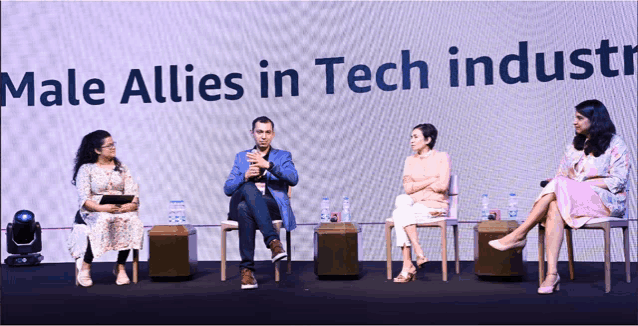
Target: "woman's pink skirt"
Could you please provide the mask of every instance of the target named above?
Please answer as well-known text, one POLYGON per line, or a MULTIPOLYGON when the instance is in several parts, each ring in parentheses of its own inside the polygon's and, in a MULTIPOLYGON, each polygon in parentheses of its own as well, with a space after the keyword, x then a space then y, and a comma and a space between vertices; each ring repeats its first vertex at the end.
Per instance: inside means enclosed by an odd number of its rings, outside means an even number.
POLYGON ((590 184, 586 182, 580 182, 561 176, 554 179, 547 184, 536 200, 536 202, 543 196, 550 193, 555 193, 557 205, 561 216, 567 225, 573 229, 577 229, 583 226, 588 221, 593 218, 606 217, 610 216, 610 213, 590 184))

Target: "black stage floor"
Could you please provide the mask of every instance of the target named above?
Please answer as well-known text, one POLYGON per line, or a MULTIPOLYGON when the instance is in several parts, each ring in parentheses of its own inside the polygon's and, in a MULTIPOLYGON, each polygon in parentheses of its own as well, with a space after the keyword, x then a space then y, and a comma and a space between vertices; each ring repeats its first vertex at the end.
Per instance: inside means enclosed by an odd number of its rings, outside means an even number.
MULTIPOLYGON (((550 295, 537 295, 537 262, 526 262, 528 275, 521 281, 482 280, 473 274, 473 262, 461 262, 461 275, 453 274, 453 264, 449 263, 450 277, 448 283, 441 281, 441 262, 430 262, 419 272, 417 281, 406 284, 396 284, 386 280, 385 261, 362 262, 362 272, 358 280, 320 280, 314 275, 313 262, 294 262, 292 275, 282 274, 282 281, 275 284, 272 263, 257 262, 258 290, 241 290, 237 262, 229 263, 229 280, 220 282, 220 262, 199 262, 199 274, 187 281, 152 281, 148 276, 148 263, 140 263, 140 283, 126 286, 115 286, 110 263, 94 263, 92 276, 95 284, 92 288, 75 288, 73 263, 48 264, 32 267, 2 267, 1 324, 509 324, 638 324, 638 307, 636 263, 632 263, 632 283, 625 283, 623 263, 612 263, 612 290, 607 295, 604 291, 604 271, 602 262, 576 263, 576 280, 569 281, 567 263, 559 262, 559 271, 563 279, 560 292, 550 295)), ((401 262, 394 262, 395 273, 399 271, 401 262)))

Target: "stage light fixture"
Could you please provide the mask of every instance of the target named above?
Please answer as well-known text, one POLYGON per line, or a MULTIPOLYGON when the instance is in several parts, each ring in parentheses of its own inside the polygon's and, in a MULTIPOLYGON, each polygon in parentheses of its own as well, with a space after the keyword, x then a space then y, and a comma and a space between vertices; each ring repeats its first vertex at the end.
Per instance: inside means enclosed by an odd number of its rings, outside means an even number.
POLYGON ((40 223, 35 221, 35 214, 28 210, 20 210, 14 214, 13 224, 8 222, 6 236, 7 236, 7 250, 11 255, 4 260, 6 264, 12 266, 24 266, 40 264, 44 257, 38 253, 42 250, 41 231, 40 223))

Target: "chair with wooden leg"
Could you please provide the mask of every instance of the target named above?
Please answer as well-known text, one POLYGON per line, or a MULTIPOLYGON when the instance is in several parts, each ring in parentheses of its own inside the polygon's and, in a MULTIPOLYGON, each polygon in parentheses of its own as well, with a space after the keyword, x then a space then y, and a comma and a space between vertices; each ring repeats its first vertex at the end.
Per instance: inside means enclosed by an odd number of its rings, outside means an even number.
MULTIPOLYGON (((621 228, 623 235, 625 262, 625 271, 627 284, 631 282, 630 267, 629 227, 627 218, 611 217, 604 217, 602 218, 592 218, 580 229, 594 229, 603 230, 604 240, 604 261, 605 283, 605 292, 609 293, 611 289, 611 261, 610 256, 611 248, 611 228, 621 228)), ((539 224, 539 241, 538 245, 539 261, 539 286, 543 282, 545 275, 545 227, 539 224)), ((568 265, 571 280, 575 279, 572 230, 567 225, 565 228, 565 235, 568 254, 568 265)))
MULTIPOLYGON (((227 232, 239 229, 237 221, 229 220, 221 222, 221 281, 226 281, 227 277, 226 273, 227 259, 226 253, 227 237, 227 232)), ((287 274, 292 274, 291 257, 291 232, 286 229, 286 242, 287 264, 287 274)), ((272 223, 277 234, 279 234, 283 224, 283 220, 274 220, 272 223)), ((280 261, 275 264, 275 281, 280 282, 280 261)), ((292 187, 288 187, 288 195, 290 199, 292 187)))
MULTIPOLYGON (((458 175, 451 175, 448 193, 450 203, 448 215, 443 217, 429 219, 427 222, 415 224, 417 228, 424 227, 439 227, 441 231, 442 270, 442 277, 443 281, 448 281, 447 262, 447 226, 452 226, 453 230, 455 257, 455 267, 456 275, 460 273, 459 245, 458 222, 458 175)), ((394 226, 394 222, 392 218, 387 218, 385 224, 386 249, 387 263, 387 279, 392 280, 391 234, 391 231, 394 226)))

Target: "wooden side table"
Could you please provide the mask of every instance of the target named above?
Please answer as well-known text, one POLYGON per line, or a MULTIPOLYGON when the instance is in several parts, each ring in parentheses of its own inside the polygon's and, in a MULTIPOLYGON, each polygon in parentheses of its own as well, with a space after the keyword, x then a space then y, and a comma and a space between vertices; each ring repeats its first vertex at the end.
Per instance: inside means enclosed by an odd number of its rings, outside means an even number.
POLYGON ((482 276, 524 276, 525 272, 521 248, 512 249, 505 251, 500 251, 489 246, 488 242, 492 240, 496 240, 501 238, 515 230, 519 225, 516 221, 510 220, 488 220, 478 224, 474 227, 474 231, 475 244, 474 248, 475 258, 475 274, 482 276))
POLYGON ((358 255, 358 234, 361 230, 359 226, 351 222, 337 222, 335 223, 322 223, 315 227, 314 232, 314 271, 317 276, 358 276, 360 269, 358 255))
POLYGON ((195 228, 190 225, 155 225, 149 232, 149 277, 187 277, 197 273, 197 233, 195 228))

